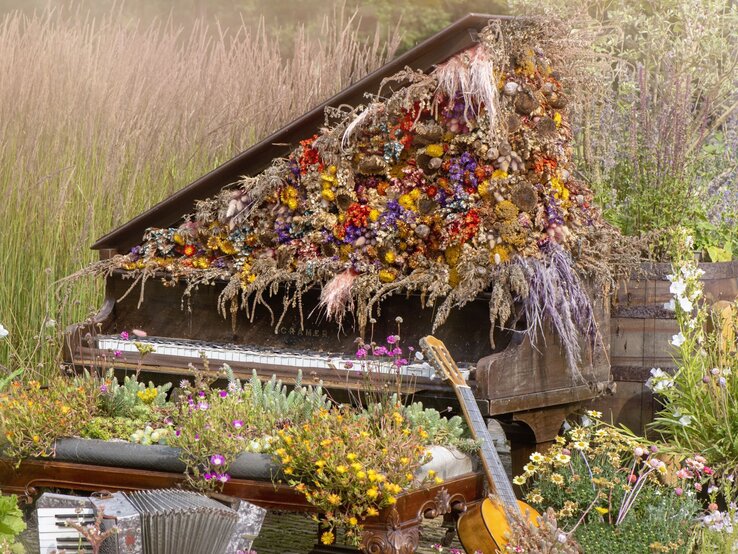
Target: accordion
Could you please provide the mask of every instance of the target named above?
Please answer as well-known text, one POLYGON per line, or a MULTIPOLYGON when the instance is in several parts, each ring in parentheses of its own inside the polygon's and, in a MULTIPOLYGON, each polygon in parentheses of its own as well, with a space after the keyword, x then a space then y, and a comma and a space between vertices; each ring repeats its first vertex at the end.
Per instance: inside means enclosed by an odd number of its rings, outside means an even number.
POLYGON ((229 506, 201 494, 182 490, 165 489, 140 491, 131 493, 97 494, 89 498, 47 493, 40 497, 37 505, 40 550, 41 554, 67 554, 92 552, 92 545, 78 529, 97 526, 100 532, 109 534, 100 547, 100 554, 229 554, 239 550, 248 551, 261 528, 267 510, 238 499, 229 499, 229 506))

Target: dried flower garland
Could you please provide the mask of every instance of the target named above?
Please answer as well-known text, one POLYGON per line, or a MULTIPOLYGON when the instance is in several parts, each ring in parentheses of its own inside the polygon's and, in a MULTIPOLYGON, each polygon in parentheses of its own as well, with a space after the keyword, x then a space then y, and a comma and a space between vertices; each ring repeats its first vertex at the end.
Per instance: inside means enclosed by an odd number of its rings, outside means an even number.
POLYGON ((351 310, 363 328, 382 298, 397 292, 423 291, 427 302, 441 301, 435 326, 442 324, 450 309, 474 299, 481 291, 492 290, 491 323, 506 323, 514 316, 513 302, 523 302, 530 329, 537 330, 545 317, 559 332, 572 368, 580 359, 578 336, 595 336, 592 305, 573 266, 572 255, 594 254, 586 268, 608 273, 593 243, 606 227, 591 201, 591 192, 571 173, 571 133, 566 107, 571 97, 546 56, 535 44, 536 33, 515 25, 502 39, 498 28, 488 28, 478 45, 451 58, 428 74, 406 70, 386 82, 404 85, 384 99, 375 101, 303 142, 285 159, 276 160, 270 168, 201 203, 179 228, 149 228, 142 244, 105 266, 123 268, 144 277, 161 270, 192 285, 217 279, 230 281, 221 296, 220 311, 248 308, 265 294, 286 291, 285 305, 298 303, 301 292, 313 285, 322 286, 322 305, 327 315, 338 322, 351 310))

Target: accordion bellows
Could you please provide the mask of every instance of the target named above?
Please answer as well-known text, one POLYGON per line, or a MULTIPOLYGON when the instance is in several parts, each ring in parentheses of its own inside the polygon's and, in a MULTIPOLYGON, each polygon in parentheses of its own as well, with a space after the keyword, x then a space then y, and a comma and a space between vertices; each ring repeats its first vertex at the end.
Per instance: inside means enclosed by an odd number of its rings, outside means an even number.
POLYGON ((223 554, 239 519, 237 512, 203 495, 189 491, 173 490, 148 490, 126 494, 126 498, 140 514, 144 554, 223 554))

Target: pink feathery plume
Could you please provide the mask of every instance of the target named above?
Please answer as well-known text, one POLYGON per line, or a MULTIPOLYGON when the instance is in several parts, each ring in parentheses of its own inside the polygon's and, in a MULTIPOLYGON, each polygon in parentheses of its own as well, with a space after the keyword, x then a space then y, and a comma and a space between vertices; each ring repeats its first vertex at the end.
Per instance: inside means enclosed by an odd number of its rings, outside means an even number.
POLYGON ((321 294, 319 306, 325 310, 326 315, 329 320, 335 320, 340 324, 346 311, 353 308, 353 298, 351 293, 351 289, 354 281, 358 274, 352 269, 348 269, 334 277, 327 283, 323 287, 321 294))

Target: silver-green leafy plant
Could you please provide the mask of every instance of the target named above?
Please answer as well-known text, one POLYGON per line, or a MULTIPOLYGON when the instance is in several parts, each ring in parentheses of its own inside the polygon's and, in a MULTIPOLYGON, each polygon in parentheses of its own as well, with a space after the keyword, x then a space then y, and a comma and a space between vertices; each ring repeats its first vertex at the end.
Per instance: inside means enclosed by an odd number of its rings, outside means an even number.
POLYGON ((167 402, 167 393, 171 387, 171 383, 159 386, 155 386, 151 381, 147 384, 138 381, 135 375, 125 377, 122 385, 111 371, 107 375, 105 381, 101 387, 101 393, 99 399, 99 406, 102 412, 112 417, 128 417, 133 419, 146 418, 150 413, 152 407, 164 407, 167 402))

